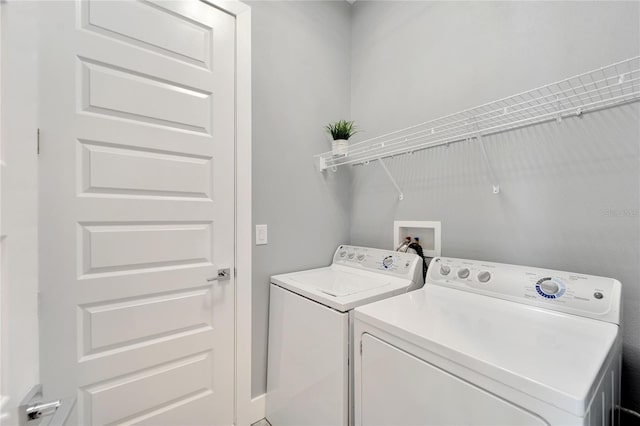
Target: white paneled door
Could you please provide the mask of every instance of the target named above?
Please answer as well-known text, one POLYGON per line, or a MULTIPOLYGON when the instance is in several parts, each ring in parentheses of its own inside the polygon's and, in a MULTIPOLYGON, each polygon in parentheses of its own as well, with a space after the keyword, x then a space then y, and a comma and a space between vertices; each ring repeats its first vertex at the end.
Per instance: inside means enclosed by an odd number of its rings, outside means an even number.
POLYGON ((235 18, 200 1, 83 1, 42 2, 40 146, 40 308, 42 381, 46 399, 76 396, 78 401, 70 423, 86 425, 136 424, 157 425, 206 425, 234 423, 234 278, 218 279, 218 269, 234 267, 235 18))

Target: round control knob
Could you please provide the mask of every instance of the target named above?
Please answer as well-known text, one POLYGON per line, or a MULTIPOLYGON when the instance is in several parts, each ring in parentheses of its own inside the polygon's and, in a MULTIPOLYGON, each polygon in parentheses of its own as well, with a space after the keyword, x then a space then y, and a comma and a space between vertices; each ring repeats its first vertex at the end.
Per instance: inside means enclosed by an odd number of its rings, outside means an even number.
POLYGON ((553 295, 557 294, 560 290, 560 286, 555 282, 551 280, 544 280, 546 281, 542 281, 539 285, 543 292, 549 295, 553 295))
POLYGON ((566 289, 566 285, 561 278, 555 277, 544 277, 539 279, 536 283, 535 288, 538 294, 543 297, 547 299, 555 299, 559 298, 564 295, 566 289))
POLYGON ((355 253, 353 252, 349 252, 348 254, 348 258, 351 259, 353 259, 355 255, 355 253))
POLYGON ((482 283, 486 283, 487 282, 491 279, 491 275, 489 271, 480 271, 477 276, 478 281, 482 283))
POLYGON ((459 278, 463 279, 467 278, 470 274, 470 272, 468 268, 463 268, 459 270, 458 270, 457 274, 459 278))
POLYGON ((440 274, 444 276, 448 275, 449 274, 451 270, 450 266, 446 265, 441 265, 440 270, 440 274))
POLYGON ((339 252, 339 256, 342 258, 344 258, 345 257, 347 252, 345 251, 347 250, 342 250, 339 252))
POLYGON ((358 261, 363 261, 365 259, 365 255, 363 254, 358 254, 357 257, 358 261))
POLYGON ((385 269, 389 269, 393 264, 393 258, 390 256, 388 256, 384 258, 382 262, 383 266, 385 269))

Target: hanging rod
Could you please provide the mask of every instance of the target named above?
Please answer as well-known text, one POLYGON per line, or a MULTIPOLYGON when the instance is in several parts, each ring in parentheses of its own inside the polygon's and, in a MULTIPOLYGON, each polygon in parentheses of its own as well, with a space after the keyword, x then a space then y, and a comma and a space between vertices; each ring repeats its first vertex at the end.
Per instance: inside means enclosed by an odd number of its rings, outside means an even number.
POLYGON ((553 83, 439 118, 369 139, 350 145, 346 155, 334 156, 330 151, 314 156, 319 159, 320 171, 329 168, 334 170, 339 166, 350 164, 355 165, 438 146, 467 140, 553 120, 560 121, 564 118, 583 115, 583 113, 640 100, 640 55, 553 83))

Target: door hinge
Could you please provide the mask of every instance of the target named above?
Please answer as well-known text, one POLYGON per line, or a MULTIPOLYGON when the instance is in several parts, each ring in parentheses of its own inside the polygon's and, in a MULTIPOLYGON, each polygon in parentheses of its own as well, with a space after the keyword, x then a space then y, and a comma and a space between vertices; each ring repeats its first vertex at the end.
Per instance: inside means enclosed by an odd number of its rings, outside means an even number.
POLYGON ((41 154, 40 153, 40 130, 38 127, 37 132, 37 155, 41 154))

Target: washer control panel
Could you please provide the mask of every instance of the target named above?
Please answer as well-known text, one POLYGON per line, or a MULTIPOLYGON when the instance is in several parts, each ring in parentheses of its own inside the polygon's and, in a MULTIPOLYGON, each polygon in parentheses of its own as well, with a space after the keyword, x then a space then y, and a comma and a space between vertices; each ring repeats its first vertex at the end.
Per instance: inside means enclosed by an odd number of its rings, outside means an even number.
POLYGON ((346 245, 340 245, 334 254, 333 263, 351 267, 385 273, 413 280, 415 275, 420 275, 420 280, 422 283, 422 261, 420 257, 412 253, 404 253, 388 250, 346 245))
POLYGON ((620 283, 614 279, 588 275, 523 266, 450 258, 439 257, 432 260, 427 277, 426 284, 439 285, 549 309, 607 321, 619 324, 620 318, 620 283))

